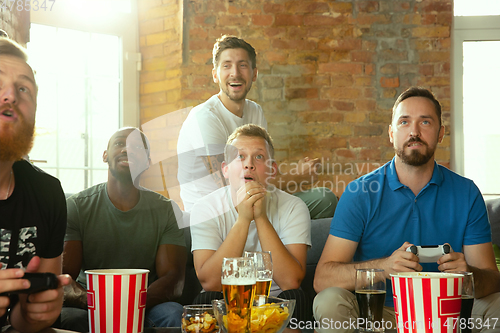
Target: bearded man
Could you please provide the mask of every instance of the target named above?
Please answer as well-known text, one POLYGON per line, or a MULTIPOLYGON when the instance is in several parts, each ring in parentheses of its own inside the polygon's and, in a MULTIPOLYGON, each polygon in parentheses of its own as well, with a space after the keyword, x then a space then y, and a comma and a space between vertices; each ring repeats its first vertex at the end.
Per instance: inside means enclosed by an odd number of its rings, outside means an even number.
POLYGON ((37 95, 37 87, 32 69, 27 63, 27 56, 25 50, 15 42, 1 36, 0 41, 0 229, 0 264, 2 269, 0 273, 0 326, 4 325, 7 319, 13 327, 19 331, 38 331, 52 325, 57 319, 60 313, 63 301, 63 285, 70 284, 70 277, 61 275, 63 243, 66 225, 66 208, 64 194, 58 180, 35 167, 21 157, 28 154, 33 144, 33 140, 37 95), (25 272, 49 272, 59 275, 59 285, 57 289, 17 296, 8 292, 29 288, 30 282, 22 278, 25 272))
MULTIPOLYGON (((392 161, 349 184, 340 201, 331 225, 330 233, 317 266, 314 282, 315 290, 319 293, 314 300, 313 312, 316 319, 321 322, 340 322, 347 323, 359 317, 359 308, 354 294, 356 269, 369 268, 383 269, 387 282, 387 286, 383 320, 396 326, 390 275, 397 272, 440 271, 464 271, 473 272, 475 283, 475 300, 472 315, 473 319, 484 322, 488 319, 498 318, 500 314, 500 274, 496 266, 491 240, 491 233, 484 201, 479 190, 473 182, 437 164, 434 159, 435 149, 444 137, 440 104, 429 90, 413 86, 401 94, 394 104, 392 119, 388 133, 396 154, 392 161), (441 245, 448 242, 454 251, 442 256, 434 263, 421 263, 416 255, 405 250, 410 246, 441 245)), ((323 326, 315 329, 319 332, 335 331, 332 326, 323 326)), ((497 332, 499 327, 496 323, 496 328, 490 326, 491 332, 497 332)))

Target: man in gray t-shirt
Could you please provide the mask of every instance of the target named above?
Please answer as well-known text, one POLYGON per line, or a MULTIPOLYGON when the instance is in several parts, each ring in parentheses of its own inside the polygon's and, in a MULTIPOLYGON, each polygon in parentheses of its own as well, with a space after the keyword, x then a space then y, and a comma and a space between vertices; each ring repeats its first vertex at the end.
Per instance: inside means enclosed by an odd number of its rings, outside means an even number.
POLYGON ((140 176, 149 166, 149 146, 145 135, 135 128, 124 128, 116 132, 111 138, 103 155, 103 161, 108 164, 108 182, 96 185, 67 199, 68 213, 68 223, 64 251, 63 271, 69 274, 76 280, 66 292, 66 305, 73 306, 64 308, 62 314, 62 328, 79 331, 88 331, 86 296, 85 286, 86 278, 84 271, 90 269, 139 268, 149 270, 145 327, 181 327, 182 305, 172 301, 179 297, 183 287, 186 256, 183 232, 178 227, 177 220, 181 221, 181 211, 174 202, 157 193, 139 187, 140 176))

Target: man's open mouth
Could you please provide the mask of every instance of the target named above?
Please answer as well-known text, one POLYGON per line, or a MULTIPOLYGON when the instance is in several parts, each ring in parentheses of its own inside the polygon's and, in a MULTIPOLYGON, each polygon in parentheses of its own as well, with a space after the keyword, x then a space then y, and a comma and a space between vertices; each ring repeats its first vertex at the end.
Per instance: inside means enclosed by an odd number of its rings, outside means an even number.
POLYGON ((236 82, 231 82, 228 84, 232 87, 238 87, 243 85, 242 83, 236 82))
POLYGON ((249 175, 245 175, 244 177, 245 181, 253 181, 254 179, 254 177, 249 175))
POLYGON ((14 111, 9 109, 10 110, 3 110, 5 111, 1 112, 1 115, 8 117, 13 117, 14 115, 14 111))

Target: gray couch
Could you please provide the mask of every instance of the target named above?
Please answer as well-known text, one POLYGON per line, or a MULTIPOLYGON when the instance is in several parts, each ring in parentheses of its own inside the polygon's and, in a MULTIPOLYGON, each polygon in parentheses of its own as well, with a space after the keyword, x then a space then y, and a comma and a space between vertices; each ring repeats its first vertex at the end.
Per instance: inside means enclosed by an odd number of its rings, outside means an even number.
MULTIPOLYGON (((311 230, 312 246, 307 255, 306 275, 301 286, 304 291, 313 299, 316 294, 313 287, 313 283, 316 265, 320 257, 325 243, 329 233, 331 218, 312 220, 311 230)), ((182 299, 179 301, 183 304, 191 304, 194 298, 202 289, 195 272, 192 255, 189 250, 186 271, 186 279, 182 299)), ((492 242, 500 247, 500 198, 487 201, 486 203, 492 231, 492 242)), ((185 228, 185 237, 187 248, 191 249, 191 240, 189 228, 185 228)))
POLYGON ((500 198, 494 199, 486 200, 486 204, 488 212, 488 215, 490 222, 492 234, 492 243, 500 247, 500 198))

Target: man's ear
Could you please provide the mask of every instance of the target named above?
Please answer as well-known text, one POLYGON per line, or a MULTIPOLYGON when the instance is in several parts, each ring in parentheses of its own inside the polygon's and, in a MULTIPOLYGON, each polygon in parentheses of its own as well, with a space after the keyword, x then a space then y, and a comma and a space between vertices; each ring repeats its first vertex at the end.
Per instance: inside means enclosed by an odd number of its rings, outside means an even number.
POLYGON ((106 163, 108 162, 108 156, 107 151, 106 149, 103 153, 103 162, 106 163))
POLYGON ((277 176, 278 170, 278 166, 276 162, 274 160, 272 163, 272 172, 271 177, 274 178, 277 176))
POLYGON ((217 73, 217 68, 214 67, 212 70, 212 75, 214 83, 218 84, 219 82, 218 76, 217 73))
POLYGON ((230 164, 227 164, 224 160, 221 164, 221 169, 224 177, 228 179, 229 177, 228 173, 229 165, 230 164))
POLYGON ((258 75, 258 70, 259 69, 255 68, 253 69, 253 73, 254 71, 252 80, 254 83, 257 79, 258 75))
POLYGON ((445 135, 445 129, 444 125, 442 125, 439 132, 438 137, 438 143, 442 143, 442 141, 445 135))
POLYGON ((388 133, 389 137, 391 143, 393 143, 393 136, 392 125, 389 125, 388 129, 388 133))

